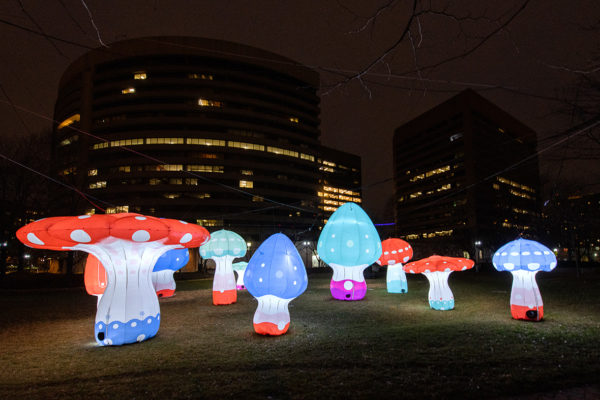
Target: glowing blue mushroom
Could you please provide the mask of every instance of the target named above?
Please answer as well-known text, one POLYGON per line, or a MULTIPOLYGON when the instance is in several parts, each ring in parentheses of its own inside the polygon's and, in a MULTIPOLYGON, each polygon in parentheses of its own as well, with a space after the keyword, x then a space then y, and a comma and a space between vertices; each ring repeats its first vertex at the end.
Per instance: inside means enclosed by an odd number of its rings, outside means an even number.
POLYGON ((283 234, 279 233, 271 236, 260 245, 248 263, 244 277, 244 282, 249 293, 257 299, 258 305, 253 321, 255 331, 260 334, 269 335, 280 335, 287 332, 290 322, 290 317, 287 304, 306 290, 308 280, 304 264, 296 248, 289 238, 283 234))
POLYGON ((367 286, 364 278, 363 271, 380 257, 382 253, 381 241, 377 231, 367 214, 357 204, 350 202, 342 205, 331 215, 319 238, 317 250, 320 258, 330 266, 334 271, 330 286, 332 296, 339 300, 361 300, 366 294, 367 286))
POLYGON ((213 259, 216 264, 215 273, 213 283, 213 305, 225 305, 237 302, 237 291, 236 287, 235 276, 233 272, 232 263, 234 259, 244 257, 247 250, 246 242, 241 236, 234 232, 226 230, 220 230, 211 234, 211 239, 204 245, 200 249, 201 256, 206 259, 213 259))
POLYGON ((153 268, 152 275, 152 282, 158 297, 169 297, 173 296, 176 288, 176 284, 173 276, 174 272, 184 267, 189 262, 189 253, 188 249, 174 249, 168 251, 159 257, 153 268))
POLYGON ((543 303, 535 277, 536 273, 540 271, 548 272, 555 268, 557 264, 556 256, 545 246, 535 241, 520 238, 506 244, 496 251, 492 260, 494 267, 499 271, 509 271, 513 276, 510 305, 513 318, 534 321, 540 321, 543 317, 543 303))

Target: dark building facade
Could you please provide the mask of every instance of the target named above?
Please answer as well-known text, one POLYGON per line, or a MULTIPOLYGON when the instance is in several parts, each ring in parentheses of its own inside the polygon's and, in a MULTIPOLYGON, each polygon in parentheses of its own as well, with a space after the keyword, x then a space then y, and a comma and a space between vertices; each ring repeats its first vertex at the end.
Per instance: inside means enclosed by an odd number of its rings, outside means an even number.
POLYGON ((500 245, 523 234, 527 236, 537 236, 539 227, 539 170, 536 152, 536 133, 473 91, 466 90, 395 130, 394 143, 396 234, 410 241, 420 243, 424 251, 451 252, 456 255, 467 253, 477 260, 485 258, 500 245))
MULTIPOLYGON (((107 49, 96 49, 76 60, 66 71, 61 80, 55 110, 53 157, 57 175, 88 195, 86 199, 72 193, 56 203, 57 207, 69 213, 131 212, 181 219, 205 225, 210 231, 222 228, 236 230, 250 242, 260 242, 274 232, 283 232, 298 240, 297 233, 316 234, 325 212, 319 194, 323 189, 324 176, 322 151, 335 156, 325 160, 336 164, 350 156, 360 178, 360 158, 322 148, 320 144, 320 101, 316 92, 319 85, 318 73, 291 60, 259 49, 224 41, 182 37, 160 37, 135 39, 114 43, 107 49)), ((355 179, 351 176, 349 182, 337 182, 342 189, 355 187, 355 179)))

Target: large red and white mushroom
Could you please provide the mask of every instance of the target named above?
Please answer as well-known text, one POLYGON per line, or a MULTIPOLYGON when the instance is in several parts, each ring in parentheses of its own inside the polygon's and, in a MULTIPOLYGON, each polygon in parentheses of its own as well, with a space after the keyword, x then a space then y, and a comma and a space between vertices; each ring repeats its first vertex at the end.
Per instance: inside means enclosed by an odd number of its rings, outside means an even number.
POLYGON ((407 263, 413 256, 413 249, 406 241, 396 238, 391 238, 383 241, 382 244, 382 254, 376 262, 380 265, 387 265, 387 271, 386 275, 387 289, 388 293, 407 293, 407 281, 405 273, 402 267, 402 263, 407 263))
POLYGON ((157 296, 152 284, 151 275, 152 269, 158 258, 165 252, 172 249, 197 247, 209 240, 210 235, 203 227, 182 221, 158 218, 128 213, 121 214, 89 215, 62 217, 53 217, 33 222, 17 230, 17 238, 28 246, 34 248, 58 250, 79 250, 94 255, 104 267, 107 274, 107 286, 98 305, 95 323, 95 338, 100 345, 119 345, 142 341, 154 336, 158 330, 160 322, 160 311, 157 296))
POLYGON ((421 273, 426 276, 430 284, 429 295, 429 301, 430 307, 436 310, 450 310, 454 308, 454 298, 451 290, 448 284, 448 276, 454 271, 461 271, 474 267, 474 261, 469 259, 434 255, 414 262, 404 265, 404 271, 411 273, 421 273))

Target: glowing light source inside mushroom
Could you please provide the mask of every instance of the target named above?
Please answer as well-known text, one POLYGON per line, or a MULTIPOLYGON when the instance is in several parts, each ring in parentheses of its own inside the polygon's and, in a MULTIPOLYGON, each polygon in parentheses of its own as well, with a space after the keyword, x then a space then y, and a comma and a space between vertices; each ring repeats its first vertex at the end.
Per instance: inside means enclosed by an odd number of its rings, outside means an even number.
POLYGON ((538 271, 550 271, 556 267, 557 261, 553 252, 545 246, 535 241, 520 238, 506 244, 496 251, 492 259, 494 267, 499 271, 509 271, 513 277, 510 302, 512 318, 533 321, 540 321, 544 316, 543 301, 535 277, 538 271))
POLYGON ((413 255, 413 249, 407 242, 401 239, 393 238, 382 241, 382 254, 376 262, 380 265, 387 265, 386 281, 388 293, 406 293, 408 289, 407 281, 405 273, 403 269, 403 264, 409 261, 413 255))
POLYGON ((409 263, 403 266, 405 272, 412 273, 422 273, 428 280, 430 285, 428 295, 430 308, 441 311, 452 310, 455 305, 453 294, 448 284, 448 278, 453 271, 462 271, 474 267, 474 261, 463 258, 447 257, 434 255, 430 257, 409 263))
POLYGON ((333 297, 339 300, 361 300, 366 295, 367 287, 363 273, 364 269, 377 260, 382 252, 380 239, 375 227, 366 213, 357 204, 350 202, 342 205, 331 215, 321 233, 318 241, 317 250, 320 258, 333 269, 333 275, 330 285, 330 290, 333 297))
POLYGON ((216 266, 213 284, 213 295, 212 297, 214 305, 225 305, 237 302, 237 293, 235 276, 233 270, 232 263, 234 259, 244 257, 247 250, 246 242, 241 236, 234 232, 226 230, 219 230, 211 234, 211 240, 200 248, 200 253, 203 258, 215 260, 216 266))
POLYGON ((174 278, 174 272, 184 267, 189 262, 189 253, 188 249, 174 249, 168 251, 159 257, 155 265, 154 265, 151 277, 153 285, 158 297, 162 297, 164 298, 174 296, 176 285, 174 278))
POLYGON ((271 236, 260 245, 248 263, 245 274, 245 285, 250 294, 257 299, 258 305, 253 321, 254 328, 257 333, 265 335, 281 335, 287 332, 290 322, 288 303, 306 290, 308 280, 304 264, 296 248, 289 238, 283 234, 279 233, 271 236))
POLYGON ((199 246, 209 238, 208 232, 200 226, 179 221, 125 213, 126 214, 88 215, 76 217, 53 217, 33 222, 17 230, 17 238, 29 247, 57 250, 77 250, 86 252, 96 257, 105 269, 107 277, 107 284, 97 309, 95 325, 95 340, 102 345, 119 345, 143 341, 157 334, 160 323, 160 310, 156 293, 152 285, 151 276, 152 268, 161 254, 171 249, 199 246))

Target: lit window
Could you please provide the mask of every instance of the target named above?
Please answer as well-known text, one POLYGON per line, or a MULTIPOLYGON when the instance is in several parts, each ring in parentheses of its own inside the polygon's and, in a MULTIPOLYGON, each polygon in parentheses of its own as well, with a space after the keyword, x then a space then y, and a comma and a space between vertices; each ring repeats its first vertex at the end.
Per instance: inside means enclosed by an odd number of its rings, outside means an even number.
POLYGON ((93 145, 93 150, 106 148, 109 146, 109 142, 108 141, 106 142, 98 143, 93 145))
POLYGON ((89 184, 88 187, 91 189, 105 188, 107 186, 107 182, 105 181, 97 181, 99 182, 94 182, 89 184))
POLYGON ((242 188, 253 188, 253 181, 249 181, 241 180, 239 182, 239 187, 242 188))
POLYGON ((244 175, 251 176, 253 175, 253 171, 251 170, 241 170, 241 174, 244 175))
POLYGON ((174 185, 179 185, 183 184, 183 179, 179 178, 173 178, 169 179, 169 184, 174 185))
POLYGON ((129 206, 127 205, 121 205, 123 206, 109 207, 106 210, 106 214, 121 213, 125 212, 129 212, 129 206))
POLYGON ((187 171, 198 172, 205 172, 220 173, 224 173, 224 166, 202 165, 187 165, 186 168, 187 171))
POLYGON ((149 180, 149 184, 152 185, 158 185, 162 183, 162 180, 158 178, 152 178, 149 180))
POLYGON ((498 184, 494 183, 495 184, 492 184, 493 189, 498 190, 500 189, 500 186, 498 184))
POLYGON ((212 219, 197 219, 196 223, 199 225, 207 227, 216 226, 221 226, 223 225, 223 221, 222 220, 212 219))
POLYGON ((96 176, 98 174, 98 170, 96 169, 91 169, 89 170, 88 171, 88 176, 96 176))
POLYGON ((128 87, 130 88, 126 88, 122 90, 122 94, 132 94, 136 92, 136 89, 133 87, 128 87))
POLYGON ((253 202, 263 202, 264 200, 265 199, 261 196, 253 196, 252 199, 253 202))
POLYGON ((214 100, 211 100, 199 98, 198 101, 198 105, 204 107, 223 107, 223 102, 214 100))
POLYGON ((137 80, 144 80, 148 77, 147 76, 145 71, 138 71, 134 73, 134 79, 137 80))
POLYGON ((131 166, 119 166, 118 169, 119 172, 124 172, 128 173, 131 172, 131 166))
POLYGON ((308 160, 313 162, 315 161, 315 157, 313 155, 303 154, 305 153, 300 153, 300 158, 303 159, 308 160))
POLYGON ((59 146, 65 146, 70 144, 78 140, 78 135, 73 135, 75 136, 72 136, 63 140, 59 143, 59 146))
POLYGON ((226 142, 223 140, 210 139, 192 138, 187 138, 186 141, 187 144, 199 145, 210 146, 225 146, 226 142))
POLYGON ((299 119, 296 117, 291 117, 290 116, 289 121, 295 123, 299 123, 299 119))
POLYGON ((176 199, 180 197, 181 195, 178 193, 166 193, 162 196, 168 199, 176 199))
POLYGON ((186 178, 185 180, 185 184, 188 185, 192 185, 197 186, 198 184, 198 179, 196 178, 186 178))
POLYGON ((189 79, 194 79, 213 80, 214 78, 214 76, 209 74, 201 74, 195 73, 191 73, 187 75, 189 79))
POLYGON ((184 144, 184 138, 180 137, 181 138, 172 137, 168 137, 170 138, 146 138, 146 144, 184 144))

